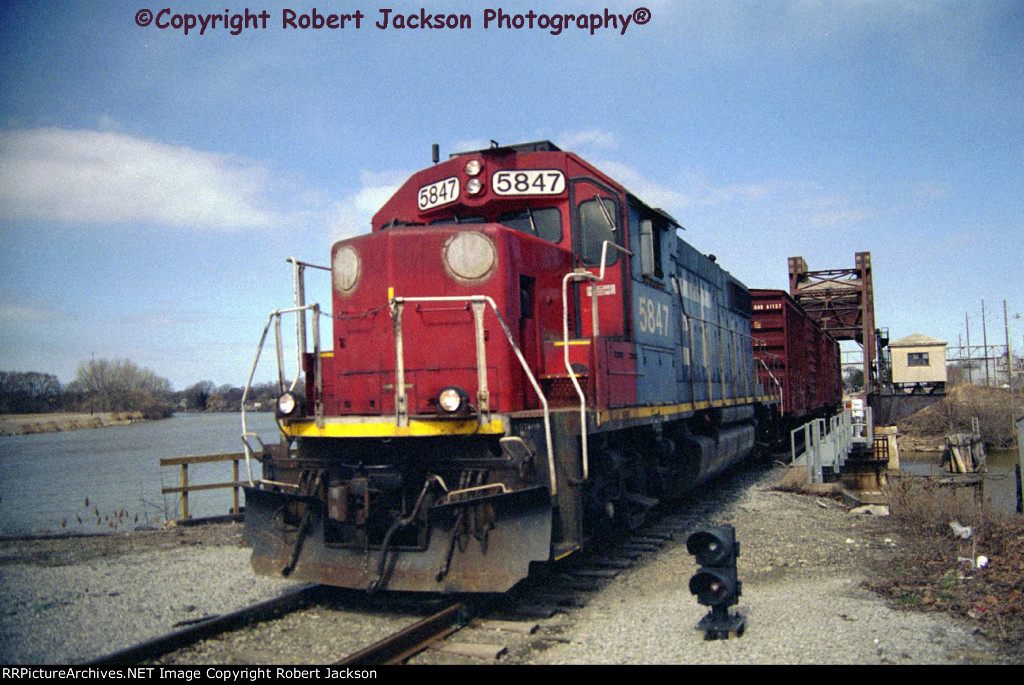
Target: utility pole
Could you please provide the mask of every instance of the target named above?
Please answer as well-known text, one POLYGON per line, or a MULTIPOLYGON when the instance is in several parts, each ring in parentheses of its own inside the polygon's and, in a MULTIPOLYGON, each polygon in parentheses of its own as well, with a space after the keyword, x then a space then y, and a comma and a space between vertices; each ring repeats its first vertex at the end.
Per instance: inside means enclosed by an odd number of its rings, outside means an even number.
POLYGON ((972 361, 971 363, 970 341, 969 314, 965 313, 965 318, 967 350, 967 360, 968 380, 969 384, 973 384, 972 361))
POLYGON ((984 300, 982 300, 982 311, 983 333, 983 355, 985 362, 986 387, 990 387, 989 358, 989 351, 987 343, 987 329, 984 300))
POLYGON ((1012 360, 1008 327, 1007 303, 1005 299, 1003 302, 1004 314, 1004 331, 1006 346, 1007 380, 1007 388, 1012 388, 1012 360))

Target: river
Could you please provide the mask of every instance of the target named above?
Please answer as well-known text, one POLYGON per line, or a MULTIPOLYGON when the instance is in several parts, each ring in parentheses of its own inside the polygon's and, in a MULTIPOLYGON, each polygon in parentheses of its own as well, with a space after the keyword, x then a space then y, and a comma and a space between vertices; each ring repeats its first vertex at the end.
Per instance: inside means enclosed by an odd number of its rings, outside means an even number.
MULTIPOLYGON (((988 451, 983 487, 985 499, 989 501, 994 509, 1005 512, 1015 512, 1017 497, 1015 467, 1019 458, 1015 450, 988 451)), ((907 452, 900 455, 901 472, 917 476, 937 476, 948 475, 941 463, 941 452, 907 452)))
MULTIPOLYGON (((180 467, 158 467, 159 458, 169 457, 242 452, 241 419, 238 413, 215 413, 207 414, 176 414, 171 419, 86 430, 0 437, 0 536, 41 532, 114 532, 155 525, 178 515, 179 503, 177 495, 161 495, 161 487, 179 485, 180 467)), ((188 506, 193 517, 227 514, 231 505, 231 490, 224 489, 191 493, 188 506)), ((189 483, 230 482, 231 462, 189 466, 189 483)), ((248 426, 265 441, 276 441, 277 429, 272 413, 247 414, 248 426)))
MULTIPOLYGON (((136 527, 157 525, 179 514, 179 498, 175 495, 161 495, 161 487, 179 485, 179 467, 158 467, 159 458, 237 452, 242 451, 240 417, 236 412, 207 414, 179 414, 165 420, 88 430, 0 437, 0 536, 44 532, 107 532, 131 530, 136 527)), ((1011 512, 1015 505, 1014 476, 1015 452, 990 453, 984 492, 998 509, 1011 512)), ((193 517, 227 514, 231 505, 230 489, 191 493, 188 506, 193 517)), ((231 479, 230 462, 189 467, 189 483, 227 482, 231 479)), ((902 470, 919 475, 940 473, 939 454, 909 454, 903 461, 902 470)), ((249 414, 249 427, 265 441, 276 441, 277 427, 271 413, 249 414)))

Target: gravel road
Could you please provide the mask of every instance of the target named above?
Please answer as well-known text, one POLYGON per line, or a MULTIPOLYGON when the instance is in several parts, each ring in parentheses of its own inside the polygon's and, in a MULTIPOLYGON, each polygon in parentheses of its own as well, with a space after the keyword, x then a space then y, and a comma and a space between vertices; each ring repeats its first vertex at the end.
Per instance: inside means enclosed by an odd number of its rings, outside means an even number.
MULTIPOLYGON (((739 608, 748 621, 743 637, 706 643, 694 626, 705 612, 686 589, 695 565, 682 536, 591 595, 587 606, 542 621, 541 633, 549 638, 510 652, 497 663, 518 664, 786 664, 795 663, 868 664, 896 663, 933 664, 1023 663, 1023 655, 1006 653, 949 616, 897 610, 863 587, 899 550, 901 542, 890 531, 885 518, 853 515, 835 500, 772 490, 782 471, 766 470, 735 478, 732 486, 689 505, 686 516, 693 523, 733 523, 742 547, 738 570, 744 586, 739 608)), ((105 536, 36 540, 0 540, 0 662, 7 664, 56 664, 79 663, 173 630, 178 623, 229 611, 279 594, 293 584, 252 576, 237 523, 105 536)), ((297 663, 300 655, 283 652, 280 663, 297 663)), ((225 662, 241 659, 225 652, 225 662)))

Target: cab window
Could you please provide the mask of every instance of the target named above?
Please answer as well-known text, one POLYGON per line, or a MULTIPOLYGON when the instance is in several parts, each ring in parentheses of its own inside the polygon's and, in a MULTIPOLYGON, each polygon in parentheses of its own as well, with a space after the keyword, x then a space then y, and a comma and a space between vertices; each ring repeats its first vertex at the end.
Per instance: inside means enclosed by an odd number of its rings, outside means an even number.
POLYGON ((497 221, 507 227, 536 236, 553 243, 560 243, 562 239, 562 220, 561 213, 558 208, 529 208, 500 214, 497 221))
MULTIPOLYGON (((581 245, 580 254, 584 264, 588 266, 600 266, 602 247, 605 241, 619 243, 617 228, 614 224, 617 213, 617 204, 612 198, 604 197, 596 198, 580 202, 578 209, 581 245), (613 223, 609 224, 609 215, 613 223)), ((619 255, 618 250, 609 250, 607 254, 607 266, 616 263, 619 255)))

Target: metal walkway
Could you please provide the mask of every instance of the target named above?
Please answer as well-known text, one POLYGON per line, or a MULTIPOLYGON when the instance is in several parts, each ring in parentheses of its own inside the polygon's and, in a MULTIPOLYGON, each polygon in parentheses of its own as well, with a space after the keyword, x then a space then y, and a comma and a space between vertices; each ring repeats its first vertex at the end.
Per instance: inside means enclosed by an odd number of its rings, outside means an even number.
POLYGON ((828 419, 815 419, 801 427, 791 431, 791 442, 792 466, 806 466, 808 483, 823 483, 827 473, 838 474, 852 450, 859 447, 872 448, 874 441, 874 434, 872 408, 866 407, 855 411, 848 409, 828 419))

